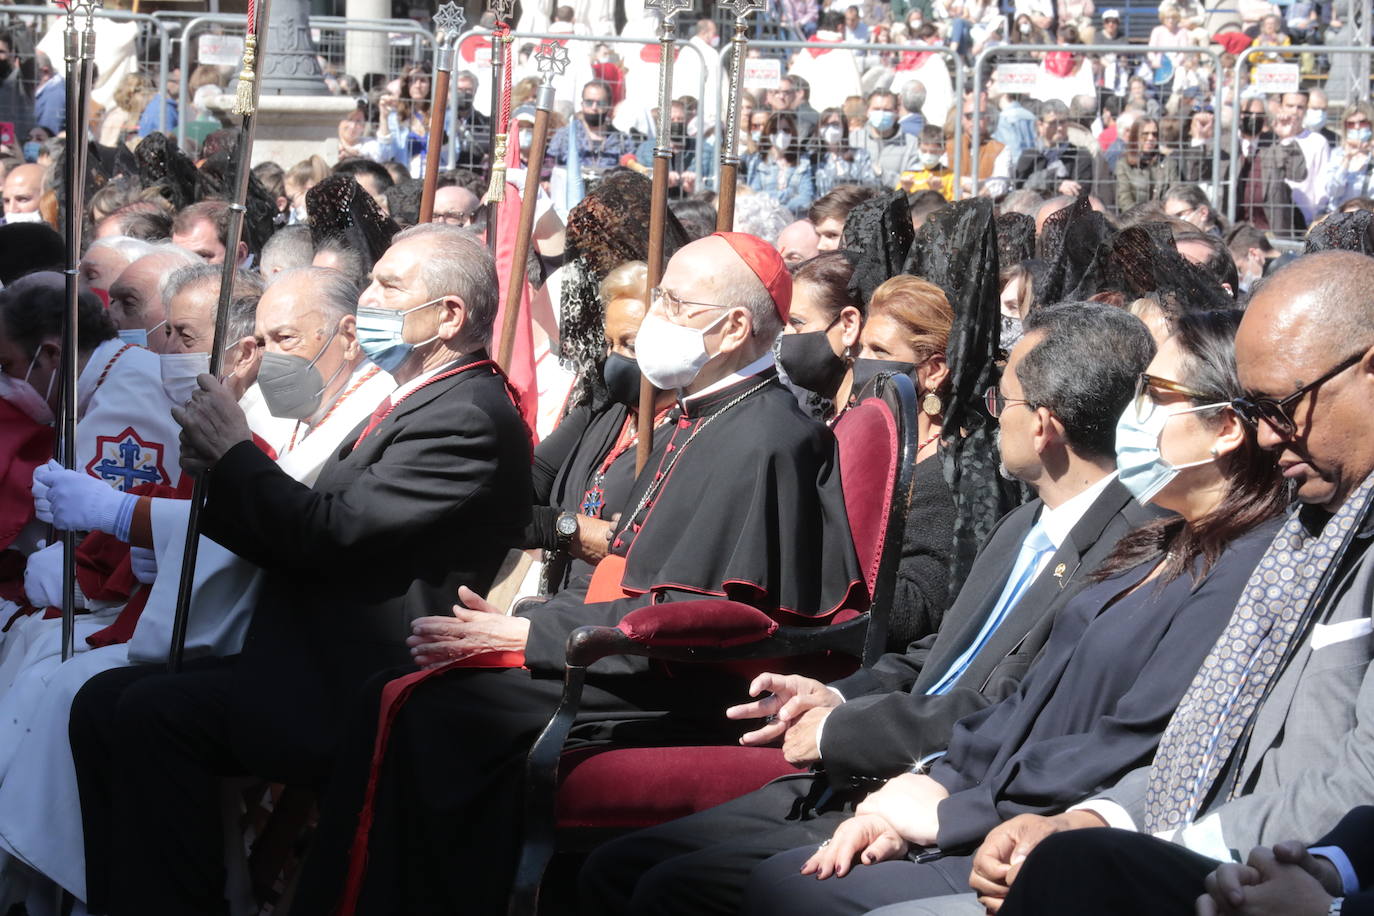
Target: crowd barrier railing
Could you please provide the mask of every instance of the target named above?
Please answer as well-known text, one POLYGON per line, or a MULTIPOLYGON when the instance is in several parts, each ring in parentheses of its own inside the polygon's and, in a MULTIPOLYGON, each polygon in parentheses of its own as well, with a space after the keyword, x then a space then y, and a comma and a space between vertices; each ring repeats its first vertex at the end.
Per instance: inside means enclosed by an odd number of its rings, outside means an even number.
MULTIPOLYGON (((240 35, 246 25, 243 16, 228 14, 204 14, 186 21, 181 31, 178 64, 183 74, 178 93, 178 113, 187 112, 188 102, 187 83, 192 55, 192 39, 211 26, 230 26, 224 31, 240 35)), ((432 52, 435 42, 434 34, 414 20, 362 20, 339 17, 311 16, 309 22, 310 29, 326 29, 342 32, 355 31, 413 35, 418 44, 427 43, 432 52)), ((183 116, 178 119, 177 140, 179 147, 185 143, 187 119, 183 116)), ((271 54, 270 46, 265 53, 271 54)))
MULTIPOLYGON (((1354 45, 1298 45, 1281 48, 1265 47, 1249 47, 1237 56, 1232 83, 1237 87, 1230 104, 1234 128, 1231 133, 1229 148, 1230 191, 1225 210, 1228 219, 1233 223, 1237 220, 1245 190, 1241 182, 1241 138, 1239 130, 1242 108, 1246 100, 1239 88, 1246 85, 1245 72, 1253 57, 1264 55, 1280 55, 1283 63, 1296 67, 1297 63, 1289 60, 1305 53, 1328 57, 1343 55, 1365 59, 1361 70, 1366 74, 1374 48, 1354 45)), ((1352 82, 1351 93, 1355 99, 1369 99, 1368 77, 1352 82)), ((1270 227, 1269 231, 1278 239, 1301 237, 1301 230, 1295 228, 1291 231, 1270 227)), ((1305 181, 1320 194, 1325 194, 1321 175, 1310 175, 1305 181)), ((1297 85, 1311 83, 1311 76, 1298 73, 1297 85)), ((1309 202, 1322 212, 1327 209, 1319 199, 1309 202)), ((1338 145, 1329 155, 1340 155, 1341 151, 1338 145)), ((1328 96, 1328 104, 1334 105, 1340 102, 1328 96)), ((1321 212, 1312 212, 1311 219, 1321 216, 1321 212)), ((1272 95, 1289 90, 1274 89, 1272 95)))
MULTIPOLYGON (((1176 47, 1141 45, 1094 44, 1071 46, 1074 54, 1116 54, 1142 58, 1146 54, 1201 54, 1213 58, 1213 111, 1221 111, 1221 52, 1214 47, 1189 48, 1182 52, 1176 47)), ((989 62, 1015 53, 1049 53, 1066 51, 1066 46, 1047 44, 998 45, 984 50, 976 58, 973 67, 973 85, 984 87, 983 76, 989 62)), ((1211 153, 1213 179, 1211 197, 1218 207, 1222 185, 1220 181, 1222 132, 1221 117, 1215 117, 1211 153)), ((974 118, 970 154, 973 163, 979 161, 982 127, 981 119, 974 118)), ((972 184, 973 194, 978 195, 979 183, 978 169, 974 169, 972 184)), ((1016 164, 1012 162, 1014 179, 1016 164)), ((1114 182, 1114 175, 1108 179, 1114 182)))
MULTIPOLYGON (((903 45, 860 42, 823 42, 784 40, 749 40, 749 50, 799 50, 826 51, 843 50, 876 53, 925 53, 938 55, 954 61, 954 74, 951 80, 951 106, 959 107, 965 93, 966 75, 963 60, 954 49, 941 45, 903 45)), ((950 163, 954 178, 954 187, 957 200, 963 177, 963 142, 962 119, 956 117, 954 125, 954 161, 950 163)), ((722 40, 719 62, 724 87, 728 86, 729 76, 728 56, 731 50, 729 43, 722 40)), ((718 155, 724 152, 724 143, 718 145, 718 155)), ((718 122, 716 128, 718 136, 723 128, 718 122)), ((749 126, 742 124, 741 130, 747 130, 749 126)), ((781 75, 787 76, 787 67, 781 75)), ((897 85, 895 79, 890 85, 897 85)))
MULTIPOLYGON (((134 21, 155 30, 159 34, 157 65, 155 81, 160 91, 165 94, 171 41, 171 33, 166 22, 150 14, 110 9, 97 9, 94 14, 96 18, 117 21, 134 21)), ((16 16, 34 16, 48 18, 65 18, 65 12, 54 6, 9 5, 0 7, 0 13, 16 16)), ((166 131, 166 106, 159 110, 159 129, 166 131)), ((151 61, 140 60, 139 64, 146 69, 151 69, 151 61)), ((60 69, 63 61, 53 60, 54 66, 60 69)))

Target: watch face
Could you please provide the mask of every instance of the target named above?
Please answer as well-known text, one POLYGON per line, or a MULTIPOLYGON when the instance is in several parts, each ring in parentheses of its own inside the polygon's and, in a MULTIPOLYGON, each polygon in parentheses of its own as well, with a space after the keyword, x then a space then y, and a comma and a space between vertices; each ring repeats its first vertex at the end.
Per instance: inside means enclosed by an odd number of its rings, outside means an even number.
POLYGON ((577 519, 570 515, 564 515, 559 518, 557 522, 557 529, 558 533, 564 536, 571 536, 577 533, 578 527, 577 519))

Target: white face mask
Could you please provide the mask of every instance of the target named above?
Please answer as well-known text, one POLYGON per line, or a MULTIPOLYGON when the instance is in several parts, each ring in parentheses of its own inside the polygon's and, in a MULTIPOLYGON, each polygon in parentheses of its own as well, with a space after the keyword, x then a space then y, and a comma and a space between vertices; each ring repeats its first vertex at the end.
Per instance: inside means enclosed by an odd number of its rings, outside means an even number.
POLYGON ((762 130, 749 130, 749 136, 752 141, 756 143, 760 142, 762 138, 762 130))
POLYGON ((41 213, 37 210, 25 212, 5 213, 5 224, 28 223, 34 223, 42 221, 41 213))
POLYGON ((187 403, 198 388, 197 376, 210 372, 210 353, 176 353, 174 354, 160 354, 159 358, 162 384, 163 389, 169 400, 176 406, 181 406, 187 403))
POLYGON ((532 145, 533 130, 522 128, 519 131, 519 150, 526 151, 530 149, 532 145))
POLYGON ((831 124, 823 127, 821 133, 822 141, 828 146, 839 146, 843 137, 843 129, 838 125, 831 124))
POLYGON ((928 170, 933 170, 939 166, 941 158, 941 154, 937 153, 932 153, 922 152, 920 155, 920 161, 923 167, 928 170))
POLYGON ((785 151, 790 147, 792 140, 792 135, 784 131, 776 132, 772 137, 772 142, 774 147, 780 151, 785 151))
POLYGON ((646 316, 641 323, 636 340, 636 354, 641 373, 656 387, 664 390, 681 388, 691 384, 712 356, 706 351, 705 335, 729 315, 729 310, 722 309, 720 317, 702 329, 678 325, 652 314, 646 316))
MULTIPOLYGON (((35 354, 24 379, 14 379, 0 372, 0 397, 8 401, 40 425, 51 425, 55 418, 47 398, 39 394, 28 380, 36 363, 37 354, 35 354)), ((48 382, 48 393, 49 397, 57 374, 55 371, 48 382)))
POLYGON ((1306 113, 1303 120, 1303 127, 1309 130, 1318 130, 1325 126, 1326 120, 1326 111, 1323 109, 1313 109, 1309 108, 1306 113))

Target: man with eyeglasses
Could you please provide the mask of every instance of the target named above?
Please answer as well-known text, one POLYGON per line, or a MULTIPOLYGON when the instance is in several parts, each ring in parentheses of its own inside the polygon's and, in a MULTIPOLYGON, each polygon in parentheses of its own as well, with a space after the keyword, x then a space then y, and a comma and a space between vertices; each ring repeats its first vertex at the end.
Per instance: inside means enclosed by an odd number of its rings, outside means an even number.
MULTIPOLYGON (((1151 836, 1135 832, 1145 818, 1154 766, 1144 766, 1064 816, 1017 819, 1017 854, 1030 857, 1012 875, 1003 913, 1230 914, 1280 913, 1295 916, 1369 912, 1350 897, 1370 881, 1364 864, 1354 867, 1339 835, 1319 840, 1346 812, 1374 800, 1374 636, 1370 623, 1374 568, 1371 486, 1374 482, 1374 301, 1374 259, 1349 252, 1331 251, 1298 258, 1265 281, 1251 301, 1236 337, 1237 370, 1248 394, 1231 404, 1276 459, 1298 500, 1294 518, 1316 550, 1284 531, 1274 553, 1272 588, 1288 591, 1308 572, 1291 568, 1287 554, 1300 551, 1306 562, 1330 562, 1305 609, 1295 620, 1256 620, 1271 633, 1259 651, 1235 654, 1236 684, 1277 663, 1254 709, 1227 728, 1235 738, 1193 792, 1198 802, 1179 827, 1151 836), (1118 830, 1077 830, 1106 824, 1118 830), (1236 861, 1250 849, 1247 867, 1236 861)), ((1222 722, 1231 705, 1219 696, 1215 716, 1222 722)))
POLYGON ((611 121, 613 105, 610 86, 603 81, 593 80, 583 87, 579 110, 566 127, 559 129, 549 142, 547 157, 556 165, 567 166, 569 143, 575 140, 581 167, 603 170, 620 165, 623 156, 635 154, 634 141, 630 136, 615 128, 611 121))
POLYGON ((1124 534, 1153 517, 1116 481, 1113 430, 1155 348, 1142 324, 1110 306, 1082 303, 1045 307, 1030 314, 1025 335, 1011 352, 1000 386, 986 392, 987 408, 1000 425, 999 447, 1005 472, 1035 487, 1040 497, 1007 515, 989 536, 938 631, 831 685, 797 675, 763 674, 750 688, 761 699, 728 709, 727 717, 763 720, 740 740, 747 746, 781 741, 789 763, 818 770, 782 780, 707 812, 627 836, 594 852, 581 876, 582 900, 587 913, 734 912, 753 866, 785 849, 825 840, 867 792, 935 757, 947 747, 956 722, 1012 694, 1044 644, 1057 613, 1124 534))
POLYGON ((480 210, 480 201, 474 193, 459 185, 454 184, 436 189, 434 200, 434 209, 431 222, 444 223, 460 227, 468 227, 480 210))
POLYGON ((1091 183, 1093 168, 1092 155, 1090 151, 1072 144, 1068 138, 1068 126, 1069 110, 1063 102, 1052 99, 1042 103, 1038 121, 1038 148, 1023 151, 1015 166, 1015 180, 1018 188, 1023 187, 1047 193, 1075 196, 1086 191, 1091 183))

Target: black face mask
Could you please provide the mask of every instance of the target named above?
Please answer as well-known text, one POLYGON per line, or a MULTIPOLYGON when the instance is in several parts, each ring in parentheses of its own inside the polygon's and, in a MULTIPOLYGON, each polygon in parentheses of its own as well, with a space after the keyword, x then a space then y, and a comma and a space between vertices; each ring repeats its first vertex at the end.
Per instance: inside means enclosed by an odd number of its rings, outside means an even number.
POLYGON ((610 353, 602 367, 603 378, 612 401, 631 407, 638 407, 642 376, 637 361, 616 353, 610 353))
POLYGON ((604 122, 606 118, 606 113, 605 109, 588 109, 584 108, 582 113, 585 123, 593 127, 600 127, 604 122))
POLYGON ((848 366, 845 360, 834 353, 825 331, 808 332, 782 335, 779 341, 778 361, 790 380, 799 386, 828 398, 834 398, 848 366))
POLYGON ((467 112, 472 109, 474 98, 474 94, 468 90, 458 89, 455 94, 456 105, 459 112, 467 112))
POLYGON ((915 383, 914 373, 917 367, 915 363, 902 361, 867 358, 859 358, 854 361, 853 370, 852 390, 856 395, 871 381, 881 374, 905 374, 910 376, 915 383))
POLYGON ((1241 134, 1248 136, 1254 136, 1259 134, 1263 127, 1265 117, 1262 113, 1250 112, 1243 112, 1241 116, 1241 134))
POLYGON ((13 65, 10 60, 0 61, 0 80, 7 79, 13 70, 13 65))
POLYGON ((685 139, 687 135, 686 125, 682 123, 671 123, 669 135, 674 142, 679 142, 685 139))

